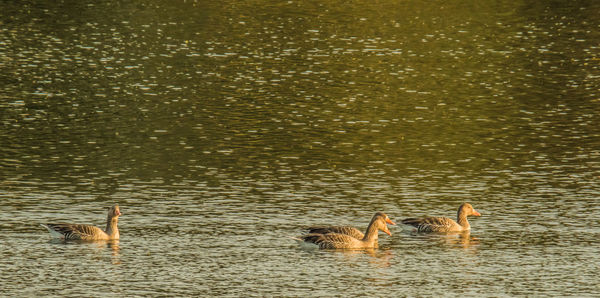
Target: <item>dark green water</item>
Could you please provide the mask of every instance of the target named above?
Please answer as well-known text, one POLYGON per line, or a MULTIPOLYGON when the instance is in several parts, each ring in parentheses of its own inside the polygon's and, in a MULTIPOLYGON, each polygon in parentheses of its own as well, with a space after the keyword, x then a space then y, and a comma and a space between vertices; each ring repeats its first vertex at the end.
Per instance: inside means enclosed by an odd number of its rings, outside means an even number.
POLYGON ((136 1, 5 1, 0 4, 0 159, 0 246, 0 292, 8 296, 97 296, 101 295, 180 296, 405 296, 599 296, 600 187, 600 3, 593 1, 326 1, 136 1), (452 216, 461 202, 470 202, 484 216, 472 220, 470 237, 413 235, 393 226, 393 237, 380 236, 380 249, 373 252, 306 252, 289 239, 311 224, 349 224, 364 228, 375 211, 385 211, 394 220, 426 214, 452 216), (52 242, 39 223, 52 221, 103 224, 106 208, 117 201, 122 207, 120 243, 64 244, 52 242))

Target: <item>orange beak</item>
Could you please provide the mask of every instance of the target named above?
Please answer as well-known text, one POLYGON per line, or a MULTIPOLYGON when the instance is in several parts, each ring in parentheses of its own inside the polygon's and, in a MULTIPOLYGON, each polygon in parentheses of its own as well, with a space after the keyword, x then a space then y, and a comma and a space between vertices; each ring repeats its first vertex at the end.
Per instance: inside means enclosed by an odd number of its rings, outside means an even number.
POLYGON ((388 218, 387 217, 385 221, 389 224, 393 225, 397 225, 395 223, 388 218))
POLYGON ((478 212, 474 210, 473 211, 472 215, 476 216, 480 216, 482 215, 478 212))
POLYGON ((387 226, 385 230, 383 230, 383 231, 390 236, 392 236, 391 232, 390 232, 388 228, 387 230, 387 226))

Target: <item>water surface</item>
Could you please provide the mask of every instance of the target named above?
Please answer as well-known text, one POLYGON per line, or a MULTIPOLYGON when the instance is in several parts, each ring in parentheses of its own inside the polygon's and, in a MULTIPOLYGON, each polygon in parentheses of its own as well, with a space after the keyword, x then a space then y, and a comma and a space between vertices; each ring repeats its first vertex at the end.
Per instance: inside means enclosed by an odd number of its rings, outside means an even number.
POLYGON ((0 182, 1 211, 0 290, 6 296, 58 295, 62 296, 163 295, 186 296, 403 296, 598 296, 600 155, 600 20, 600 5, 592 1, 549 2, 511 1, 404 1, 352 2, 206 1, 82 2, 31 1, 1 4, 0 28, 0 182), (484 216, 471 220, 471 235, 415 235, 393 226, 392 237, 381 234, 379 250, 356 252, 304 251, 289 238, 312 224, 350 224, 364 229, 375 211, 385 211, 395 222, 409 216, 436 215, 454 217, 461 202, 470 202, 484 216), (122 209, 120 241, 107 243, 54 243, 39 223, 62 221, 103 225, 108 207, 117 201, 122 209))

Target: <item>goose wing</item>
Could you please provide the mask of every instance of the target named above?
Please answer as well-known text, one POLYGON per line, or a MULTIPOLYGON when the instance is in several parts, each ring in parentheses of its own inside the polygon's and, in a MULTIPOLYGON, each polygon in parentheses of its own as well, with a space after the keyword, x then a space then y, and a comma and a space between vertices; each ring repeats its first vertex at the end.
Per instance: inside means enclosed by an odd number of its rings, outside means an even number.
POLYGON ((52 235, 69 240, 73 240, 92 239, 97 238, 106 233, 101 229, 97 227, 89 225, 60 223, 58 224, 47 224, 43 225, 49 230, 52 235))
POLYGON ((320 227, 312 227, 308 228, 308 234, 328 234, 333 233, 347 235, 357 239, 364 239, 364 234, 356 228, 349 226, 324 226, 320 227))
POLYGON ((418 232, 447 232, 452 230, 456 228, 457 224, 454 220, 446 217, 426 217, 422 218, 410 218, 402 220, 402 223, 408 225, 412 226, 416 228, 418 232))
POLYGON ((303 236, 302 239, 306 242, 312 243, 318 245, 322 249, 330 249, 353 248, 357 248, 361 247, 361 241, 351 236, 342 234, 332 233, 327 234, 308 234, 303 236))

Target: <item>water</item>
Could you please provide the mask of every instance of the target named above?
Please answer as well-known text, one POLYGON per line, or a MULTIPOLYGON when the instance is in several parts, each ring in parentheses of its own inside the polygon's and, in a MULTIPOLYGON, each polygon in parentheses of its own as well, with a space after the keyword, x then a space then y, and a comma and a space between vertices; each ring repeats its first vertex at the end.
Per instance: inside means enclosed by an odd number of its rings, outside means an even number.
POLYGON ((0 178, 1 216, 0 291, 4 296, 136 296, 358 296, 598 296, 600 190, 600 50, 600 5, 592 1, 549 2, 477 1, 450 3, 443 1, 314 2, 238 1, 211 3, 190 1, 80 2, 33 1, 1 4, 0 28, 0 178), (299 249, 289 237, 299 235, 304 227, 316 224, 349 224, 364 229, 375 211, 385 211, 395 222, 409 216, 436 215, 453 217, 460 202, 470 202, 484 216, 471 220, 471 235, 415 235, 392 226, 393 237, 381 234, 379 250, 352 252, 310 251, 299 249), (121 207, 121 241, 105 243, 54 243, 39 223, 63 221, 103 225, 108 207, 117 201, 121 207))

